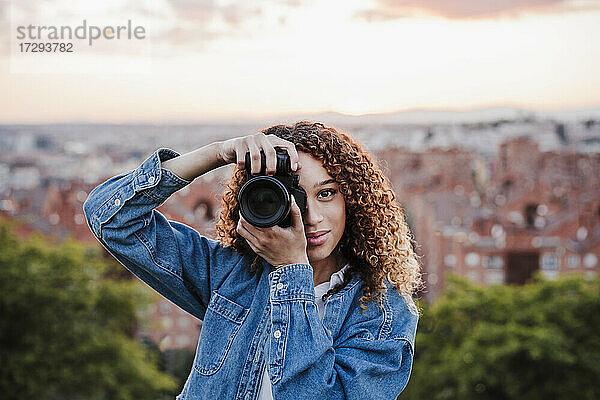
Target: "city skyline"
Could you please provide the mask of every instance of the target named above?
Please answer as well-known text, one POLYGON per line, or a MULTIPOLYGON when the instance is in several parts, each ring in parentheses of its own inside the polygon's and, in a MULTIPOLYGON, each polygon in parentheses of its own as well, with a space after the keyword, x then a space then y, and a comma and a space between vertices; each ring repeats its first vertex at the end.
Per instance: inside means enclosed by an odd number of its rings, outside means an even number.
MULTIPOLYGON (((453 272, 479 284, 522 284, 537 270, 547 279, 576 272, 592 278, 598 275, 600 254, 600 151, 600 121, 592 120, 568 122, 525 120, 498 120, 468 124, 427 126, 351 126, 348 131, 368 149, 389 180, 406 214, 423 258, 423 267, 428 289, 423 295, 431 301, 441 292, 447 273, 453 272)), ((135 168, 161 146, 181 152, 194 148, 210 134, 232 135, 241 126, 166 126, 90 125, 83 130, 74 125, 41 126, 3 126, 0 147, 0 214, 27 224, 20 232, 39 232, 58 240, 73 236, 83 242, 95 241, 83 215, 82 205, 91 189, 104 180, 135 168)), ((231 166, 212 171, 171 197, 159 210, 168 219, 188 224, 203 235, 215 238, 214 224, 220 208, 221 196, 231 173, 231 166)), ((153 339, 165 346, 193 346, 194 340, 175 331, 170 343, 162 342, 163 330, 151 331, 153 339)), ((152 315, 160 320, 173 317, 164 327, 180 331, 179 313, 159 308, 152 315)))

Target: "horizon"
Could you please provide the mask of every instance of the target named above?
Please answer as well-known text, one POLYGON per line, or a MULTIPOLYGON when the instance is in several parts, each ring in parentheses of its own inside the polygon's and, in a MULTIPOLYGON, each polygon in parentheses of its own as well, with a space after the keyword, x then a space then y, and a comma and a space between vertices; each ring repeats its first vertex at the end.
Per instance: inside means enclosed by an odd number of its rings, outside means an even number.
POLYGON ((264 123, 265 121, 313 119, 317 117, 340 118, 358 123, 363 123, 359 120, 367 118, 406 117, 407 121, 399 121, 393 123, 406 124, 445 124, 493 121, 499 119, 517 120, 516 116, 501 113, 520 113, 519 117, 552 118, 561 119, 560 115, 569 115, 569 120, 600 119, 600 105, 596 107, 563 109, 543 109, 539 110, 522 108, 510 106, 489 106, 467 109, 438 109, 416 108, 395 111, 354 114, 328 110, 316 112, 304 112, 253 116, 247 115, 236 115, 217 118, 191 119, 135 120, 131 121, 89 120, 82 119, 74 120, 40 121, 30 122, 16 121, 0 122, 0 126, 29 126, 52 125, 157 125, 231 124, 243 124, 264 123), (416 114, 431 115, 431 121, 417 121, 409 119, 416 114), (454 120, 444 120, 445 116, 455 116, 454 120), (468 117, 468 121, 459 120, 461 116, 468 117), (491 115, 482 115, 486 112, 496 113, 491 115), (477 113, 481 113, 481 118, 477 119, 477 113), (584 116, 576 116, 580 113, 584 116))

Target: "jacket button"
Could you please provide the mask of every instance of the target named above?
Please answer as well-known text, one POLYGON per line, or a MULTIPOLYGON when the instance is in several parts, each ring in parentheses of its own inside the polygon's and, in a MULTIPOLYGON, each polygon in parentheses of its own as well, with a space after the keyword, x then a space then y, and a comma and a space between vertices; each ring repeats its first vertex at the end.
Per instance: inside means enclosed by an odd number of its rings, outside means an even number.
POLYGON ((121 201, 118 197, 116 200, 115 198, 114 205, 118 207, 121 203, 121 201))
POLYGON ((273 336, 277 339, 279 339, 281 336, 281 331, 279 330, 275 330, 273 334, 273 336))
POLYGON ((277 289, 281 290, 283 287, 284 286, 283 283, 279 282, 281 283, 278 283, 276 287, 277 287, 277 289))
POLYGON ((148 179, 148 182, 151 184, 153 184, 155 180, 155 177, 154 176, 150 176, 148 179))

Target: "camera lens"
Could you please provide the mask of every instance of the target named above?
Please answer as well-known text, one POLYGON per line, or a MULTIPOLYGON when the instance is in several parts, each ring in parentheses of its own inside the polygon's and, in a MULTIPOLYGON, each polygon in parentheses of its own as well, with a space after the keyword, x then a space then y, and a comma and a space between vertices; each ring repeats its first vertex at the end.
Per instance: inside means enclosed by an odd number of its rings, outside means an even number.
POLYGON ((278 180, 269 176, 258 176, 251 179, 242 186, 238 196, 238 200, 242 216, 251 224, 258 227, 270 227, 278 224, 285 219, 289 212, 290 208, 290 194, 284 185, 278 180))
POLYGON ((263 218, 267 218, 275 214, 279 206, 277 193, 271 188, 265 187, 259 188, 252 191, 248 194, 248 204, 250 209, 257 215, 263 218))

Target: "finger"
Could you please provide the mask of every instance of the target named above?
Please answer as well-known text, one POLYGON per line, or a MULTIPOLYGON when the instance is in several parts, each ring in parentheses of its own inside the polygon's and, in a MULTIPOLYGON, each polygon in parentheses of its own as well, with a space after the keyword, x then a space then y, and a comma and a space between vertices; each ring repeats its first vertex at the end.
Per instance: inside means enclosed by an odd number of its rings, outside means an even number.
POLYGON ((264 228, 260 228, 256 227, 243 218, 240 212, 240 217, 239 224, 248 232, 255 238, 257 243, 260 242, 260 238, 264 235, 264 228))
POLYGON ((260 251, 255 245, 248 241, 247 242, 248 244, 251 249, 255 254, 260 255, 260 251))
POLYGON ((290 163, 292 170, 292 171, 296 171, 301 168, 297 151, 294 144, 289 142, 288 141, 289 145, 286 148, 287 151, 290 157, 290 163))
POLYGON ((239 168, 243 169, 245 166, 245 156, 248 151, 248 150, 247 146, 240 143, 238 146, 237 144, 235 148, 236 158, 236 162, 239 167, 239 168))
POLYGON ((301 211, 298 206, 295 200, 294 196, 292 196, 292 202, 290 212, 291 210, 292 218, 292 225, 294 229, 300 230, 304 231, 304 223, 303 223, 301 211))
POLYGON ((277 225, 268 228, 271 232, 273 236, 278 236, 285 235, 288 229, 287 228, 283 228, 277 225))
POLYGON ((274 175, 276 171, 277 161, 277 157, 275 149, 271 143, 264 134, 258 134, 257 137, 259 141, 260 146, 264 152, 266 157, 266 168, 265 173, 268 175, 274 175))
POLYGON ((250 153, 251 165, 251 173, 256 174, 260 173, 261 167, 261 163, 260 150, 255 141, 253 137, 248 137, 248 149, 250 153))
POLYGON ((284 148, 287 152, 290 157, 290 164, 293 171, 295 171, 301 168, 297 151, 294 143, 290 142, 286 140, 273 135, 269 135, 273 137, 272 141, 275 147, 284 148))
POLYGON ((246 227, 243 221, 243 217, 240 217, 240 219, 236 228, 236 231, 250 244, 252 243, 253 246, 256 246, 258 244, 258 240, 246 227))
POLYGON ((238 225, 238 229, 237 230, 239 234, 243 237, 248 245, 252 250, 254 253, 259 254, 260 252, 258 245, 258 243, 254 237, 246 230, 240 225, 238 225))

